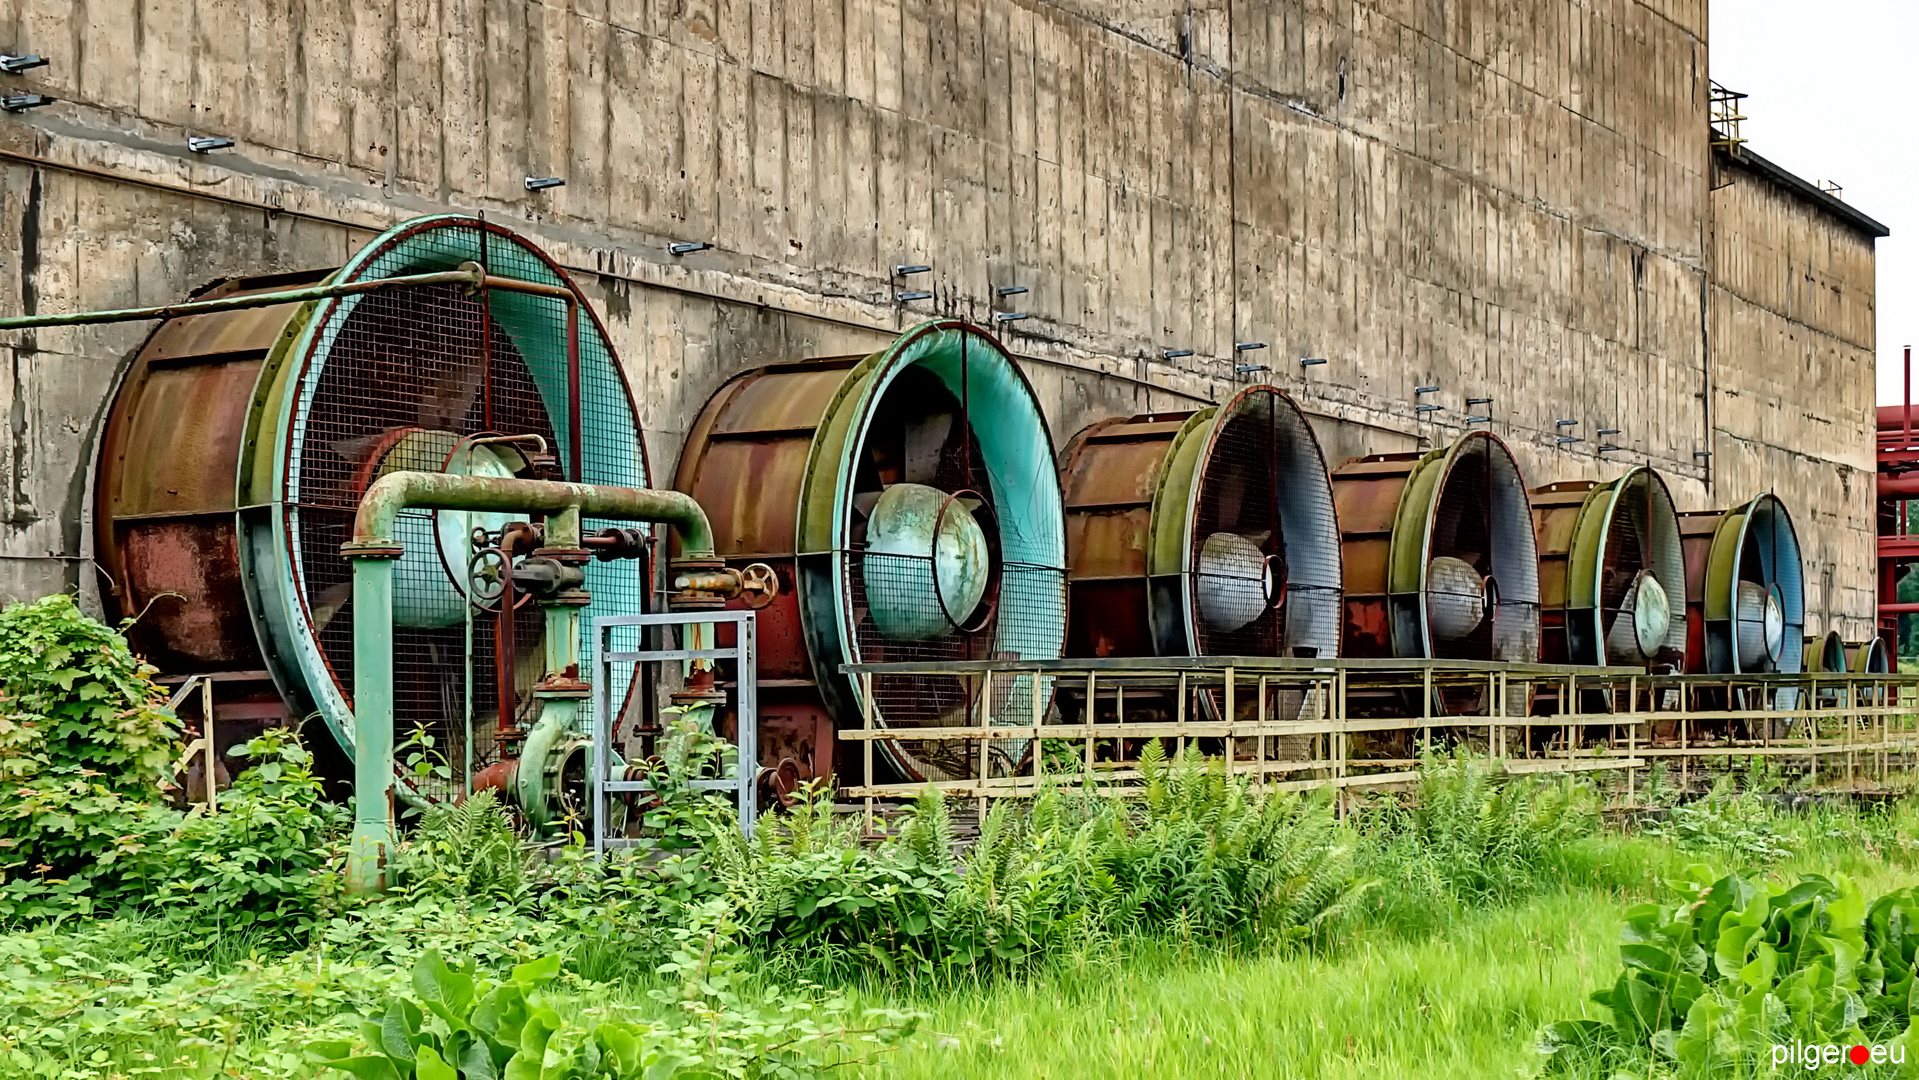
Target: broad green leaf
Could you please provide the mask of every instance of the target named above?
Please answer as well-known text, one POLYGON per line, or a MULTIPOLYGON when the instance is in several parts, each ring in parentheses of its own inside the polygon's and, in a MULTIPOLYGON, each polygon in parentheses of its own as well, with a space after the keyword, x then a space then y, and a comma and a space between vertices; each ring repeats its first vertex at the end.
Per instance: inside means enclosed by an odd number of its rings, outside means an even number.
POLYGON ((1622 960, 1627 967, 1646 971, 1662 982, 1670 979, 1679 969, 1678 961, 1670 951, 1655 945, 1645 944, 1626 944, 1619 947, 1622 960))
POLYGON ((458 1027, 467 1026, 467 1016, 473 1006, 474 986, 471 976, 451 969, 445 964, 437 950, 430 950, 417 961, 412 972, 412 985, 424 1003, 449 1024, 458 1027))
POLYGON ((530 989, 540 986, 556 977, 561 969, 562 957, 556 954, 514 967, 511 974, 512 981, 526 989, 530 989))
POLYGON ((444 1061, 432 1047, 423 1045, 419 1049, 415 1069, 416 1080, 460 1080, 457 1070, 451 1065, 444 1061))
POLYGON ((358 1056, 331 1060, 321 1063, 328 1067, 345 1071, 362 1080, 402 1080, 402 1075, 394 1066, 391 1060, 383 1056, 358 1056))
POLYGON ((377 1046, 396 1061, 410 1063, 414 1061, 420 1026, 421 1014, 417 1006, 403 999, 395 998, 391 1003, 381 1022, 380 1037, 377 1046))

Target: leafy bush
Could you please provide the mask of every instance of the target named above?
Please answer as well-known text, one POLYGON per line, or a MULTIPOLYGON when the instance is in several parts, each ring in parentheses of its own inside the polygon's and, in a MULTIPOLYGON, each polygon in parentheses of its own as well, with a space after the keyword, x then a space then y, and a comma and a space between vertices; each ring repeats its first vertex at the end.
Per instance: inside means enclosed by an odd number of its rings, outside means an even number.
POLYGON ((1661 1065, 1691 1076, 1740 1067, 1753 1072, 1774 1045, 1792 1042, 1853 1045, 1909 1039, 1914 1016, 1915 952, 1919 950, 1919 893, 1909 888, 1887 894, 1869 906, 1851 880, 1805 875, 1793 886, 1759 888, 1733 875, 1714 880, 1706 867, 1693 867, 1688 881, 1674 884, 1682 901, 1676 905, 1642 904, 1628 910, 1620 953, 1624 968, 1612 985, 1592 995, 1610 1014, 1610 1020, 1565 1020, 1546 1027, 1540 1043, 1552 1069, 1661 1065))
POLYGON ((124 864, 168 826, 152 809, 170 764, 177 727, 151 677, 153 670, 134 658, 120 634, 81 613, 68 595, 58 595, 0 610, 0 801, 0 923, 73 910, 85 911, 125 895, 124 864))
POLYGON ((1755 793, 1740 793, 1734 789, 1731 775, 1719 777, 1710 792, 1698 802, 1672 806, 1663 820, 1649 821, 1644 828, 1648 834, 1669 839, 1684 849, 1753 868, 1774 864, 1793 856, 1785 829, 1781 828, 1775 811, 1755 793))
POLYGON ((1410 807, 1386 806, 1373 815, 1380 872, 1398 887, 1394 892, 1416 904, 1448 896, 1475 903, 1513 900, 1534 891, 1548 876, 1564 845, 1593 833, 1598 819, 1586 790, 1570 780, 1538 781, 1516 778, 1500 781, 1490 764, 1461 751, 1450 757, 1425 755, 1414 802, 1410 807))
POLYGON ((250 1080, 311 1075, 305 1047, 311 1039, 351 1033, 335 1016, 371 1007, 386 994, 396 974, 385 968, 317 963, 311 955, 268 961, 244 959, 220 969, 179 959, 180 944, 192 938, 170 924, 142 919, 53 923, 0 937, 0 1076, 66 1077, 125 1075, 214 1076, 225 1062, 243 1065, 250 1080))
MULTIPOLYGON (((896 1041, 912 1031, 913 1019, 890 1013, 874 1014, 870 1028, 817 1023, 809 995, 772 991, 761 1001, 739 995, 731 976, 722 972, 710 947, 697 954, 678 949, 664 968, 684 976, 685 991, 660 996, 684 1009, 662 1021, 602 1018, 594 1013, 631 1013, 617 1008, 585 1009, 551 992, 562 965, 558 955, 514 967, 507 979, 495 981, 475 974, 471 966, 448 967, 437 952, 426 953, 411 971, 415 997, 395 994, 379 1018, 362 1022, 358 1048, 349 1040, 315 1040, 309 1050, 323 1064, 366 1080, 453 1080, 503 1077, 507 1080, 584 1080, 588 1078, 667 1080, 678 1077, 814 1077, 859 1059, 855 1051, 896 1041)), ((725 939, 725 931, 715 922, 707 941, 725 939)), ((700 928, 685 929, 686 942, 702 938, 700 928)), ((835 1002, 827 1012, 837 1017, 845 1007, 835 1002)))
POLYGON ((311 771, 311 756, 290 731, 270 729, 229 753, 251 762, 218 797, 216 812, 196 808, 185 815, 171 833, 150 843, 141 861, 154 903, 207 935, 247 931, 281 948, 296 947, 329 898, 337 894, 338 875, 333 868, 334 847, 346 822, 346 810, 325 800, 322 784, 311 771))

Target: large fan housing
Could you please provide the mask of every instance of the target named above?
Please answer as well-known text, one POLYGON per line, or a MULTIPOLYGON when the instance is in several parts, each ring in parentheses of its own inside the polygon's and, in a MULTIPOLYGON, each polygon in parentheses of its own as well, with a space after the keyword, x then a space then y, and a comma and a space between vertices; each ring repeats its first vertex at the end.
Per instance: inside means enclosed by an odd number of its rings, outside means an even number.
POLYGON ((1542 658, 1550 662, 1602 665, 1680 664, 1686 640, 1685 573, 1676 510, 1662 477, 1641 465, 1610 482, 1570 481, 1534 489, 1531 499, 1541 560, 1542 658))
MULTIPOLYGON (((215 673, 240 683, 257 671, 271 677, 282 716, 319 715, 350 755, 354 614, 350 567, 340 554, 361 496, 375 479, 398 468, 502 476, 527 473, 538 458, 569 480, 646 487, 647 465, 635 408, 603 328, 563 271, 530 243, 496 224, 444 215, 407 222, 371 240, 339 270, 222 281, 201 295, 210 298, 452 270, 477 262, 492 276, 549 287, 549 295, 451 285, 396 287, 319 301, 180 318, 159 325, 139 352, 115 397, 102 438, 97 487, 97 542, 112 608, 143 616, 132 630, 134 644, 167 673, 215 673), (577 305, 577 371, 569 372, 568 305, 551 287, 565 290, 577 305), (577 469, 569 451, 576 421, 581 429, 577 469)), ((496 617, 475 610, 467 646, 470 532, 501 527, 506 515, 406 511, 399 526, 406 553, 394 572, 395 721, 402 735, 423 727, 452 761, 463 759, 469 707, 475 719, 477 765, 496 756, 496 617)), ((649 582, 631 564, 589 564, 590 615, 644 611, 649 582)), ((530 604, 514 615, 514 655, 505 667, 523 693, 540 677, 542 621, 530 604)), ((456 780, 427 782, 426 797, 449 795, 456 780)))
POLYGON ((1065 452, 1062 474, 1067 500, 1070 608, 1069 653, 1082 656, 1194 655, 1337 656, 1342 615, 1339 535, 1324 461, 1310 425, 1290 397, 1273 387, 1247 388, 1224 405, 1183 414, 1151 414, 1099 422, 1076 434, 1065 452))
POLYGON ((1540 646, 1539 565, 1527 493, 1519 470, 1506 445, 1488 432, 1471 432, 1450 445, 1424 454, 1376 455, 1355 460, 1334 471, 1332 481, 1343 546, 1346 621, 1343 648, 1346 656, 1537 661, 1540 646))
POLYGON ((1687 565, 1689 620, 1687 670, 1715 673, 1797 672, 1802 670, 1805 615, 1803 561, 1795 529, 1784 503, 1769 492, 1728 510, 1685 513, 1679 517, 1687 565))
MULTIPOLYGON (((910 330, 881 352, 764 367, 738 376, 711 397, 689 434, 675 484, 710 510, 719 554, 731 562, 767 560, 783 580, 779 597, 759 614, 762 761, 809 776, 832 769, 831 726, 859 727, 870 709, 875 723, 897 729, 978 721, 1027 724, 1050 697, 1053 679, 1024 674, 984 682, 946 674, 882 674, 865 681, 842 672, 844 663, 1058 658, 1065 633, 1063 513, 1052 443, 1031 387, 998 342, 984 330, 959 321, 938 321, 910 330)), ((880 744, 885 761, 908 777, 936 779, 979 774, 979 745, 894 739, 880 744)), ((1025 742, 995 740, 987 748, 988 769, 1003 769, 1025 753, 1025 742)), ((856 754, 840 767, 858 769, 856 754)))

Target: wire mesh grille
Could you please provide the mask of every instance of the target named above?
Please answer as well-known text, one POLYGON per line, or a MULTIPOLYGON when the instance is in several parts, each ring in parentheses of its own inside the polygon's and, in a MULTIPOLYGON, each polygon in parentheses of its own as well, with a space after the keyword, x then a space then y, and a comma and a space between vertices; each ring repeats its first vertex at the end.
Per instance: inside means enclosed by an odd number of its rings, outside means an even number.
MULTIPOLYGON (((582 459, 577 470, 569 457, 567 304, 556 298, 452 286, 388 289, 329 303, 300 375, 300 392, 290 430, 284 496, 293 571, 326 672, 349 701, 353 689, 351 567, 340 554, 362 494, 378 476, 398 469, 442 471, 460 438, 488 433, 541 435, 569 480, 645 486, 645 465, 632 404, 602 334, 582 305, 579 339, 582 459)), ((450 529, 429 511, 405 510, 396 526, 407 550, 394 574, 394 709, 398 737, 422 728, 454 767, 452 778, 428 782, 419 793, 430 799, 449 797, 462 778, 469 699, 475 735, 471 758, 478 767, 495 759, 498 689, 495 615, 475 611, 469 648, 463 582, 468 552, 455 517, 450 529)), ((442 222, 388 236, 384 247, 352 268, 363 279, 451 268, 475 259, 497 276, 554 285, 562 278, 534 252, 497 227, 442 222)), ((532 717, 531 689, 541 676, 543 617, 535 605, 523 602, 514 617, 514 656, 506 666, 515 684, 516 724, 532 717)), ((586 569, 593 614, 645 611, 648 578, 630 563, 594 563, 586 569)))
MULTIPOLYGON (((968 404, 928 373, 909 367, 896 377, 876 407, 856 459, 854 491, 872 496, 896 481, 924 484, 950 494, 970 491, 983 502, 973 513, 986 537, 992 571, 979 604, 967 612, 944 610, 931 556, 868 551, 865 516, 854 514, 848 544, 841 556, 856 661, 878 663, 1020 658, 1003 643, 1058 637, 1065 592, 1065 568, 1006 559, 1003 552, 1033 547, 1008 541, 1039 526, 1022 507, 1001 506, 1004 483, 995 483, 994 464, 984 451, 968 404), (874 617, 872 597, 884 595, 894 623, 940 627, 940 633, 904 638, 886 635, 874 617)), ((890 727, 1024 721, 1031 717, 1036 692, 1042 710, 1049 705, 1053 679, 1004 676, 990 689, 959 675, 875 675, 871 689, 876 711, 890 727)), ((979 742, 899 740, 888 748, 910 771, 930 778, 979 775, 979 742)), ((988 771, 1004 770, 1025 752, 1020 740, 995 740, 987 746, 988 771)))
POLYGON ((1432 559, 1451 558, 1467 564, 1482 579, 1492 579, 1493 596, 1428 595, 1428 603, 1480 601, 1489 605, 1491 618, 1482 619, 1469 633, 1450 640, 1433 639, 1433 655, 1439 658, 1536 662, 1540 637, 1538 563, 1529 502, 1515 462, 1493 439, 1468 437, 1471 441, 1456 454, 1440 490, 1434 511, 1429 550, 1432 559))
POLYGON ((1316 441, 1299 410, 1277 392, 1250 392, 1233 400, 1218 419, 1209 453, 1200 470, 1189 557, 1194 603, 1190 612, 1199 654, 1336 656, 1343 613, 1339 539, 1330 484, 1316 441))

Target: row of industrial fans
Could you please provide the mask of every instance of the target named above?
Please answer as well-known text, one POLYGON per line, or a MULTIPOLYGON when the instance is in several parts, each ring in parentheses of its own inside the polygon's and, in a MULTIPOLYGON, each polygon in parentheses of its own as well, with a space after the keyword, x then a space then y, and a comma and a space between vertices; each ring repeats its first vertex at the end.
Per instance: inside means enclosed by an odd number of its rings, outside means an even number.
MULTIPOLYGON (((768 365, 733 377, 693 420, 673 483, 710 514, 718 553, 733 567, 771 563, 781 587, 757 618, 760 759, 790 781, 834 770, 835 728, 1028 721, 1054 704, 1054 678, 959 662, 1079 656, 1435 657, 1744 672, 1799 670, 1805 614, 1800 551, 1785 505, 1769 493, 1725 512, 1678 514, 1660 476, 1641 467, 1607 483, 1559 483, 1529 492, 1506 445, 1483 431, 1425 453, 1373 455, 1328 470, 1309 421, 1285 393, 1259 385, 1207 409, 1105 420, 1074 434, 1059 457, 1031 385, 992 335, 960 321, 921 324, 878 353, 768 365), (891 662, 900 669, 852 676, 845 664, 891 662)), ((396 468, 649 487, 639 412, 597 315, 561 269, 528 242, 493 222, 442 216, 406 223, 373 240, 339 270, 220 281, 195 297, 216 299, 473 266, 530 288, 405 287, 173 319, 159 326, 132 361, 104 427, 96 472, 96 548, 109 608, 134 616, 134 645, 167 673, 222 678, 225 742, 252 724, 318 715, 350 752, 354 613, 349 569, 339 552, 367 486, 396 468)), ((521 514, 406 511, 394 590, 395 709, 401 726, 480 766, 514 756, 543 671, 547 625, 510 587, 521 514)), ((658 540, 587 565, 585 619, 661 607, 658 540)), ((955 777, 1017 763, 1019 740, 979 744, 899 738, 878 746, 890 768, 908 777, 955 777)), ((644 726, 655 696, 628 672, 611 697, 644 726)))

